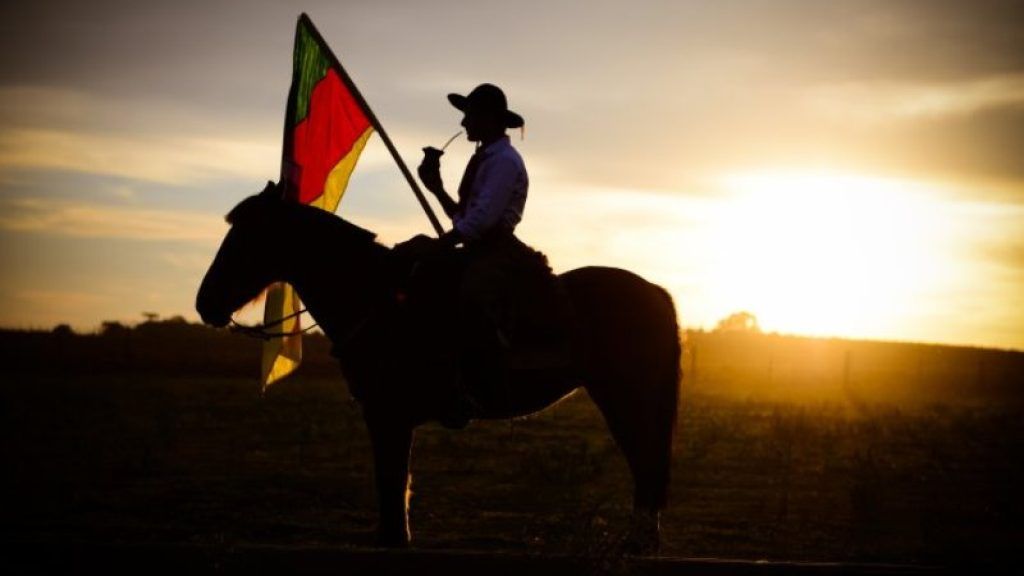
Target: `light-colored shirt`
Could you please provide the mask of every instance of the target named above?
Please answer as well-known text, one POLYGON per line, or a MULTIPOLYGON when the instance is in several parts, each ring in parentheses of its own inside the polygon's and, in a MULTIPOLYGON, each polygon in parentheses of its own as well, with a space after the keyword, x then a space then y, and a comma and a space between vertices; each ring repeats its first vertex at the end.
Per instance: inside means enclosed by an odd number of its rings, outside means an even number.
POLYGON ((522 219, 528 190, 528 177, 523 159, 511 144, 508 136, 504 136, 475 153, 481 155, 480 163, 470 188, 470 192, 465 209, 453 218, 455 227, 463 236, 471 240, 479 239, 492 230, 501 228, 511 232, 522 219))

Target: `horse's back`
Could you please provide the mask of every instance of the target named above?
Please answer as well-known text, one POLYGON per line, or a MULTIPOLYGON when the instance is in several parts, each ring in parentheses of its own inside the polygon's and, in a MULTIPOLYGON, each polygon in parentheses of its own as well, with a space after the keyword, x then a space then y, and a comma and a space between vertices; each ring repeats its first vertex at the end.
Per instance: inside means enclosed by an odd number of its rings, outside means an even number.
POLYGON ((662 307, 660 311, 665 312, 665 304, 672 308, 672 301, 667 291, 632 272, 621 268, 598 266, 589 266, 571 270, 558 276, 570 293, 584 297, 604 297, 612 295, 625 295, 637 300, 637 304, 649 303, 650 305, 662 307))

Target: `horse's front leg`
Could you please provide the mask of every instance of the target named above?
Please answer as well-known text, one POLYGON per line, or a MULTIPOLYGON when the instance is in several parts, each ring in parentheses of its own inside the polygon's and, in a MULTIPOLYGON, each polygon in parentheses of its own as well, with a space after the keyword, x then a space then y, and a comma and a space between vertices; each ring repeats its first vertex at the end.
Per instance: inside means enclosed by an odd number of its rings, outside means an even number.
POLYGON ((386 547, 407 547, 410 540, 408 521, 409 467, 414 426, 405 419, 384 413, 378 413, 367 410, 365 417, 373 448, 379 519, 377 530, 377 544, 386 547))

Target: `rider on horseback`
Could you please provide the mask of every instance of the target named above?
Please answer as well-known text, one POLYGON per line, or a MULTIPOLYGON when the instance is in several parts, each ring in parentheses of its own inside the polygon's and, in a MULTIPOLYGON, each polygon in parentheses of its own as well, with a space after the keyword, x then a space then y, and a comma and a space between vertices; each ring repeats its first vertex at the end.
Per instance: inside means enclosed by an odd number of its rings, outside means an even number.
MULTIPOLYGON (((396 247, 399 252, 410 253, 426 265, 455 270, 459 347, 456 405, 466 408, 469 395, 476 399, 493 397, 507 367, 511 347, 529 348, 536 344, 536 334, 530 327, 537 324, 538 305, 550 299, 554 280, 545 257, 522 243, 513 233, 522 218, 527 195, 528 177, 523 159, 511 144, 505 130, 524 126, 524 118, 508 109, 506 97, 499 87, 482 83, 467 95, 451 94, 447 98, 464 116, 461 123, 469 140, 477 143, 477 149, 469 161, 458 189, 458 200, 453 199, 445 189, 440 174, 440 151, 429 147, 417 171, 425 186, 438 200, 455 226, 436 241, 420 236, 396 247)), ((446 425, 462 426, 474 410, 456 409, 457 415, 447 419, 446 425)))

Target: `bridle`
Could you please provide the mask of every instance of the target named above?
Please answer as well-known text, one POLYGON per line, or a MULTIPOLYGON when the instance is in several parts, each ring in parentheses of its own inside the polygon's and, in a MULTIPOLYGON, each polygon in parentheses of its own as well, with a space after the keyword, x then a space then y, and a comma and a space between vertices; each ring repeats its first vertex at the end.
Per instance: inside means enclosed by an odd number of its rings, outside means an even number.
POLYGON ((319 325, 315 322, 307 327, 288 332, 271 332, 270 329, 280 325, 289 320, 307 312, 307 307, 276 320, 272 322, 255 325, 246 325, 238 322, 233 318, 230 319, 230 330, 248 336, 265 340, 300 335, 308 332, 319 325))
MULTIPOLYGON (((234 318, 230 319, 229 331, 240 333, 246 336, 267 340, 300 335, 308 332, 319 325, 315 322, 307 327, 289 332, 270 332, 269 329, 282 324, 286 321, 309 311, 304 306, 302 309, 272 322, 255 325, 248 325, 237 322, 234 318)), ((363 316, 335 346, 339 348, 351 341, 368 323, 376 314, 377 310, 375 307, 371 312, 363 316)))

